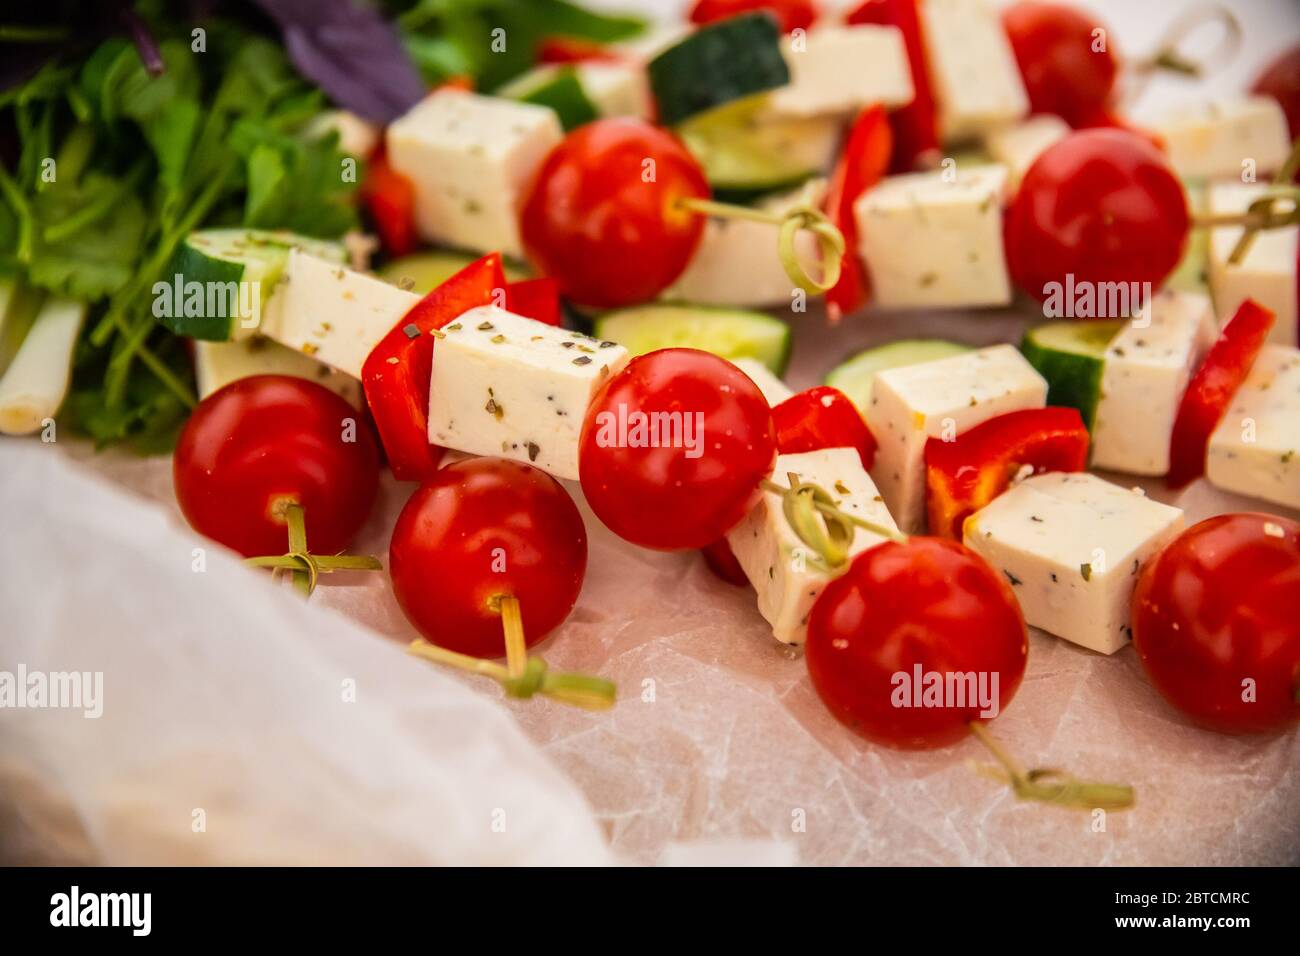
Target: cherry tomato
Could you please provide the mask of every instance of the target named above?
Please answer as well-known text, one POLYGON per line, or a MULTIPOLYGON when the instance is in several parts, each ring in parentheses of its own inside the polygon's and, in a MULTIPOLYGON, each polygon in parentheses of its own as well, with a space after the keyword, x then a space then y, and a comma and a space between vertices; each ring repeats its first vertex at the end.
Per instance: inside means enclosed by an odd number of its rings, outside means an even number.
POLYGON ((717 540, 740 521, 759 497, 759 482, 770 473, 776 453, 774 426, 768 404, 756 385, 734 365, 711 353, 674 347, 639 356, 606 382, 590 404, 581 437, 579 468, 582 486, 593 511, 614 533, 640 546, 662 550, 700 548, 717 540))
MULTIPOLYGON (((1005 242, 1010 271, 1020 288, 1041 302, 1057 290, 1091 287, 1100 296, 1103 283, 1148 283, 1156 289, 1180 262, 1190 226, 1184 188, 1161 154, 1149 141, 1131 132, 1112 128, 1076 131, 1046 150, 1029 169, 1006 217, 1005 242)), ((1141 284, 1132 289, 1141 295, 1141 284)))
POLYGON ((522 210, 521 230, 526 253, 540 272, 557 280, 564 296, 592 307, 610 308, 652 300, 682 273, 695 250, 704 227, 704 217, 677 206, 679 198, 707 198, 710 189, 698 163, 670 132, 635 119, 599 119, 571 131, 544 161, 522 210))
POLYGON ((922 750, 947 745, 964 737, 971 722, 990 719, 1013 699, 1025 671, 1028 649, 1026 627, 1018 604, 1007 582, 979 557, 957 541, 913 536, 906 544, 887 542, 860 554, 846 572, 828 584, 814 605, 809 620, 806 658, 813 685, 834 716, 864 738, 893 747, 922 750), (955 693, 926 703, 922 692, 927 683, 939 679, 972 691, 962 700, 955 693))
POLYGON ((179 435, 173 463, 174 488, 182 513, 195 530, 247 556, 283 554, 289 549, 284 505, 294 502, 304 507, 308 546, 315 553, 337 553, 345 549, 370 513, 377 493, 379 464, 375 440, 356 408, 318 383, 288 376, 260 375, 234 381, 201 401, 179 435))
POLYGON ((486 659, 505 655, 505 645, 498 598, 511 595, 519 600, 527 646, 535 644, 562 623, 575 604, 583 581, 587 558, 587 539, 580 512, 557 480, 528 464, 495 458, 472 458, 444 468, 414 492, 397 519, 390 544, 389 565, 396 599, 410 622, 431 642, 452 650, 486 659))
POLYGON ((857 450, 864 469, 869 469, 874 461, 877 444, 861 415, 850 399, 837 389, 827 386, 818 386, 798 393, 772 409, 779 452, 783 454, 793 454, 829 448, 848 447, 857 450))
POLYGON ((788 33, 795 29, 809 29, 819 16, 818 5, 811 0, 697 0, 689 14, 689 21, 701 25, 729 18, 739 14, 757 11, 767 11, 776 18, 781 32, 788 33))
POLYGON ((1294 139, 1300 136, 1300 46, 1294 46, 1278 57, 1260 74, 1253 88, 1254 92, 1271 96, 1279 102, 1287 118, 1290 138, 1294 139))
POLYGON ((1088 120, 1108 110, 1113 97, 1119 61, 1110 45, 1111 33, 1077 8, 1058 3, 1018 2, 1003 10, 1002 21, 1020 69, 1033 113, 1051 113, 1059 115, 1075 128, 1092 124, 1088 120))
POLYGON ((743 587, 749 584, 748 578, 731 548, 727 539, 724 537, 704 547, 701 551, 707 566, 715 576, 732 585, 743 587))
POLYGON ((1173 489, 1184 486, 1204 473, 1208 446, 1213 433, 1229 407, 1235 394, 1247 377, 1267 339, 1275 320, 1273 313, 1248 298, 1222 329, 1218 338, 1191 379, 1182 397, 1170 438, 1170 466, 1166 481, 1173 489))
POLYGON ((1190 527, 1145 567, 1134 591, 1132 622, 1134 645, 1150 680, 1169 703, 1204 727, 1226 733, 1251 733, 1283 730, 1300 720, 1300 549, 1300 523, 1268 514, 1246 513, 1215 516, 1190 527))

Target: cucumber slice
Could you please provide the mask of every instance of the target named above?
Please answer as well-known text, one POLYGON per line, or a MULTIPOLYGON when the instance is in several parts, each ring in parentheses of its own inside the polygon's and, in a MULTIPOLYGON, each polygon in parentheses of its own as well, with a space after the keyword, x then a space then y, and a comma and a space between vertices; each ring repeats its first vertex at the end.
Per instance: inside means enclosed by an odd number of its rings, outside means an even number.
POLYGON ((767 314, 753 311, 690 305, 662 305, 643 306, 610 312, 596 319, 594 326, 596 338, 622 343, 634 356, 664 348, 685 347, 708 351, 727 359, 748 357, 758 360, 777 376, 782 374, 789 358, 792 338, 790 329, 785 323, 767 314))
MULTIPOLYGON (((420 295, 426 294, 480 257, 461 253, 444 251, 434 251, 413 254, 392 260, 376 271, 379 278, 420 295)), ((531 274, 525 269, 506 262, 504 269, 506 279, 511 282, 529 278, 531 274)))
POLYGON ((830 371, 825 378, 825 384, 838 389, 850 398, 860 411, 865 412, 870 400, 872 381, 877 373, 889 369, 918 364, 959 354, 970 350, 968 346, 942 339, 904 339, 862 351, 830 371))
POLYGON ((497 91, 498 96, 549 107, 556 113, 564 130, 568 131, 596 119, 599 114, 596 106, 586 91, 575 67, 550 65, 535 68, 497 91))
POLYGON ((1100 321, 1063 321, 1049 323, 1027 330, 1020 347, 1026 358, 1047 380, 1049 386, 1048 405, 1073 407, 1079 410, 1087 427, 1091 430, 1100 396, 1105 352, 1108 345, 1123 325, 1119 320, 1100 321))
POLYGON ((262 310, 283 273, 291 249, 296 248, 341 265, 347 261, 342 244, 305 237, 290 232, 225 228, 194 232, 179 246, 160 282, 168 287, 155 296, 155 315, 175 333, 197 339, 220 341, 245 338, 257 331, 251 302, 262 310))
POLYGON ((658 107, 659 121, 666 125, 675 125, 692 116, 744 97, 786 85, 790 82, 790 73, 781 51, 779 31, 776 22, 769 14, 759 12, 735 16, 699 28, 652 59, 647 67, 650 86, 658 107))
MULTIPOLYGON (((1166 281, 1166 287, 1181 291, 1207 294, 1209 290, 1208 279, 1210 248, 1210 229, 1192 229, 1181 261, 1166 281)), ((1184 183, 1189 209, 1192 213, 1204 212, 1206 190, 1204 184, 1184 183)))
POLYGON ((775 116, 765 111, 768 98, 765 94, 743 99, 695 116, 680 125, 676 130, 688 149, 700 163, 710 184, 717 190, 730 193, 747 192, 759 193, 792 187, 826 170, 832 162, 840 135, 838 119, 825 117, 792 118, 775 116))

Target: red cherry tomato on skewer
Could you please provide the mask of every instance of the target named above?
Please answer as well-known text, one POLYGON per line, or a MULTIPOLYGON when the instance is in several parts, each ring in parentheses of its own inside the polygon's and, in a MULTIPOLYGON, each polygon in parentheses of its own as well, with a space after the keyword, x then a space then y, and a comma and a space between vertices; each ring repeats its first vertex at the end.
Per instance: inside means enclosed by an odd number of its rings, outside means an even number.
POLYGON ((1273 313, 1248 298, 1225 326, 1190 381, 1181 401, 1172 432, 1170 445, 1171 459, 1167 482, 1173 489, 1184 486, 1204 473, 1209 441, 1266 342, 1275 318, 1273 313))
POLYGON ((563 295, 585 305, 610 308, 652 300, 684 271, 699 241, 704 223, 703 217, 676 204, 683 198, 707 199, 710 189, 698 163, 671 133, 636 119, 601 119, 570 132, 545 160, 523 207, 521 224, 523 242, 528 256, 540 272, 557 280, 563 295))
POLYGON ((1260 74, 1253 87, 1253 92, 1273 97, 1279 102, 1287 118, 1290 138, 1294 139, 1300 136, 1300 46, 1295 46, 1278 57, 1260 74))
POLYGON ((877 444, 861 415, 850 399, 837 389, 827 386, 818 386, 798 393, 772 409, 779 454, 793 454, 830 448, 848 447, 857 450, 864 469, 869 469, 874 461, 877 444))
POLYGON ((769 475, 777 451, 771 412, 759 388, 738 368, 718 356, 697 350, 676 348, 656 351, 636 358, 602 386, 589 407, 580 441, 580 473, 583 490, 595 514, 618 536, 644 547, 661 550, 696 549, 718 540, 744 517, 759 495, 759 482, 769 475), (675 436, 662 434, 665 427, 676 430, 675 436))
POLYGON ((860 554, 846 572, 829 583, 814 605, 809 620, 806 657, 814 688, 833 715, 855 732, 873 742, 906 749, 925 749, 948 745, 965 737, 972 722, 990 719, 977 701, 944 700, 941 706, 917 706, 915 682, 931 675, 973 675, 991 697, 989 710, 1006 708, 1018 689, 1026 667, 1028 646, 1025 623, 1009 584, 985 562, 957 541, 913 536, 905 545, 889 541, 860 554))
POLYGON ((1004 241, 1010 270, 1020 289, 1041 302, 1049 297, 1053 285, 1060 289, 1090 285, 1097 291, 1105 283, 1135 283, 1157 288, 1181 260, 1190 224, 1184 189, 1160 152, 1140 135, 1117 129, 1093 129, 1074 132, 1045 151, 1030 167, 1007 213, 1004 241))
POLYGON ((743 587, 749 584, 748 578, 735 556, 726 538, 722 538, 702 548, 701 552, 708 567, 715 576, 732 585, 743 587))
POLYGON ((1033 113, 1052 113, 1060 116, 1075 128, 1095 125, 1094 119, 1108 111, 1112 103, 1119 64, 1110 42, 1111 33, 1077 8, 1057 3, 1024 1, 1008 6, 1002 13, 1002 22, 1020 69, 1033 113))
POLYGON ((1300 722, 1300 544, 1300 523, 1272 515, 1248 513, 1214 516, 1191 527, 1146 565, 1134 591, 1132 622, 1135 648, 1150 680, 1168 702, 1202 726, 1228 734, 1281 731, 1300 722))
POLYGON ((691 23, 702 25, 729 18, 744 13, 759 11, 769 12, 777 21, 782 34, 797 29, 808 29, 817 19, 819 15, 818 5, 811 0, 697 0, 687 16, 691 23))
POLYGON ((499 599, 512 596, 519 601, 527 645, 538 643, 564 620, 576 602, 585 573, 587 550, 586 530, 576 506, 557 480, 528 464, 495 458, 474 458, 445 467, 413 494, 398 518, 391 541, 389 560, 395 596, 409 620, 429 641, 447 649, 482 658, 502 657, 506 651, 499 599))
POLYGON ((344 550, 370 514, 377 492, 379 463, 375 441, 356 409, 320 384, 289 376, 260 375, 234 381, 201 401, 180 434, 173 462, 174 487, 182 513, 196 531, 248 557, 281 554, 286 551, 287 525, 284 510, 289 503, 304 508, 310 549, 321 555, 344 550))

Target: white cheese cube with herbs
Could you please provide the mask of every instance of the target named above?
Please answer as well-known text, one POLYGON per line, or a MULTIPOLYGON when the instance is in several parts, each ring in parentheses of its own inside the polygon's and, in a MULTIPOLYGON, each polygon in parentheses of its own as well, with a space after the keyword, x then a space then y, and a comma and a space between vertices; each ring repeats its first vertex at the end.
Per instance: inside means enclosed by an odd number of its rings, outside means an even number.
POLYGON ((199 399, 205 398, 231 382, 252 376, 270 374, 297 377, 320 384, 339 395, 354 406, 360 407, 362 403, 362 386, 357 378, 334 370, 299 351, 294 350, 261 336, 230 342, 218 342, 199 340, 193 342, 195 375, 199 399))
POLYGON ((1197 103, 1172 111, 1151 126, 1162 141, 1171 166, 1181 177, 1189 179, 1233 179, 1241 182, 1244 172, 1249 171, 1261 182, 1283 165, 1290 149, 1290 138, 1285 114, 1275 98, 1264 95, 1197 103))
POLYGON ((854 212, 861 237, 860 251, 871 279, 874 302, 882 309, 939 308, 1009 305, 1013 295, 1002 241, 1003 199, 1007 176, 1004 166, 981 165, 954 169, 887 177, 856 200, 854 212))
POLYGON ((1019 120, 1029 112, 1029 101, 1014 54, 1002 26, 998 9, 989 0, 928 0, 918 5, 929 76, 938 108, 939 133, 945 142, 979 137, 990 129, 1019 120))
POLYGON ((1091 438, 1091 462, 1093 467, 1150 476, 1167 474, 1170 462, 1170 437, 1183 396, 1191 376, 1218 335, 1209 297, 1200 294, 1165 290, 1152 297, 1138 317, 1125 325, 1110 343, 1105 352, 1100 393, 1091 438))
POLYGON ((1009 581, 1028 624, 1101 654, 1113 654, 1132 641, 1130 615, 1133 590, 1143 565, 1183 530, 1183 511, 1086 473, 1050 473, 1024 479, 965 521, 963 541, 1009 581))
POLYGON ((1061 118, 1052 114, 1042 114, 1033 116, 1014 124, 993 129, 985 137, 985 147, 992 158, 1008 168, 1008 188, 1013 192, 1019 188, 1020 183, 1029 169, 1041 154, 1072 131, 1070 126, 1061 118))
POLYGON ((1207 478, 1216 487, 1300 510, 1300 350, 1288 346, 1266 345, 1210 439, 1207 460, 1207 478))
MULTIPOLYGON (((1229 261, 1243 228, 1239 226, 1216 227, 1210 231, 1209 280, 1217 314, 1222 324, 1228 322, 1246 299, 1252 299, 1275 314, 1276 320, 1268 341, 1292 346, 1297 343, 1297 256, 1300 251, 1300 225, 1256 232, 1247 253, 1236 264, 1229 261)), ((1230 214, 1246 212, 1252 202, 1266 194, 1269 187, 1263 183, 1249 184, 1235 182, 1211 184, 1207 196, 1208 211, 1212 214, 1230 214)))
MULTIPOLYGON (((850 559, 838 568, 830 568, 792 530, 784 512, 782 496, 767 491, 746 517, 726 536, 730 547, 755 589, 759 611, 771 626, 776 640, 789 644, 803 644, 806 639, 808 616, 817 597, 828 582, 848 568, 853 557, 887 540, 879 535, 858 527, 849 550, 850 559)), ((801 482, 817 484, 834 498, 840 510, 895 531, 895 524, 869 475, 863 468, 857 451, 849 447, 778 456, 772 476, 773 482, 789 488, 789 473, 796 472, 801 482)))
POLYGON ((1047 383, 1012 345, 998 345, 937 360, 881 371, 873 378, 870 400, 863 415, 879 447, 870 473, 891 513, 904 533, 922 533, 926 522, 926 484, 925 445, 932 438, 952 440, 976 425, 1008 412, 1045 406, 1047 383))
MULTIPOLYGON (((709 305, 760 308, 790 305, 796 288, 781 262, 775 231, 770 224, 742 219, 722 219, 710 217, 706 221, 700 240, 686 268, 661 297, 668 301, 709 305)), ((794 190, 763 199, 755 204, 759 208, 781 216, 798 205, 819 206, 825 193, 826 180, 815 179, 794 190)), ((803 262, 816 262, 817 252, 816 238, 802 230, 795 240, 796 253, 803 262)))
POLYGON ((394 169, 412 181, 416 195, 415 223, 422 237, 432 242, 478 252, 498 251, 517 258, 523 256, 518 223, 520 207, 542 162, 563 135, 556 113, 548 107, 450 89, 435 91, 387 128, 387 156, 394 169))
POLYGON ((549 325, 491 306, 472 309, 444 327, 435 347, 430 389, 429 442, 468 453, 504 457, 528 462, 559 478, 578 479, 579 439, 590 402, 596 390, 629 359, 624 347, 549 325))
POLYGON ((767 366, 757 359, 744 357, 731 360, 733 364, 747 375, 760 390, 770 407, 774 407, 794 395, 794 391, 783 381, 769 370, 767 366))
POLYGON ((871 104, 898 107, 910 103, 915 95, 903 34, 894 26, 855 25, 851 26, 827 26, 784 38, 782 52, 790 73, 790 83, 772 92, 770 102, 774 112, 791 116, 846 114, 871 104))
POLYGON ((419 300, 420 296, 370 276, 299 250, 292 249, 282 277, 264 311, 260 332, 277 342, 358 380, 369 352, 419 300))

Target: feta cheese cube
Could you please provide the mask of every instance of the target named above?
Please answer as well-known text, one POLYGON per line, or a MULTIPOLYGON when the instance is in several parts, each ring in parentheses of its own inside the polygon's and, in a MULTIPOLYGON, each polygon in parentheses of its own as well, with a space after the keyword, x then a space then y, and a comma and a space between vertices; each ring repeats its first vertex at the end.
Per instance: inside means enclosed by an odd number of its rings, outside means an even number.
MULTIPOLYGON (((700 241, 685 270, 662 296, 665 300, 710 305, 758 308, 790 305, 795 287, 782 265, 772 225, 741 219, 722 219, 710 217, 706 222, 700 241)), ((801 203, 819 206, 825 191, 825 180, 812 180, 798 189, 759 201, 758 208, 781 215, 801 203)), ((796 239, 796 252, 804 262, 817 262, 817 245, 814 237, 805 230, 796 239)))
POLYGON ((952 174, 945 170, 887 177, 856 200, 854 212, 861 237, 860 250, 871 278, 874 299, 881 308, 933 308, 1008 305, 1012 296, 1002 237, 1002 206, 1007 170, 996 165, 961 167, 952 174))
POLYGON ((963 542, 983 557, 1010 582, 1028 624, 1095 651, 1110 655, 1131 641, 1130 613, 1133 590, 1143 564, 1181 532, 1184 522, 1182 510, 1147 499, 1139 490, 1128 490, 1086 473, 1050 473, 1025 479, 966 520, 963 542))
POLYGON ((905 533, 918 533, 924 531, 926 506, 925 444, 932 437, 953 440, 963 432, 991 418, 1020 409, 1044 407, 1048 383, 1011 345, 998 345, 946 358, 878 372, 872 383, 871 396, 864 417, 879 446, 871 472, 889 510, 905 533))
POLYGON ((548 325, 490 305, 470 310, 443 328, 444 336, 436 342, 430 388, 429 435, 431 443, 469 453, 527 461, 559 478, 578 479, 579 439, 590 401, 599 386, 626 363, 629 355, 624 347, 548 325))
POLYGON ((1023 177, 1039 156, 1051 146, 1067 136, 1072 128, 1060 117, 1050 114, 1043 114, 1030 117, 1018 123, 993 129, 985 135, 985 146, 992 158, 1008 168, 1008 187, 1012 193, 1017 190, 1023 177))
POLYGON ((766 365, 756 359, 743 357, 732 360, 733 364, 744 372, 760 390, 770 406, 774 407, 794 395, 794 391, 783 381, 770 371, 766 365))
POLYGON ((652 115, 652 100, 647 77, 643 65, 630 63, 593 61, 578 64, 576 68, 581 86, 600 117, 632 117, 642 119, 650 119, 652 115))
POLYGON ((1002 26, 998 10, 986 0, 928 0, 918 5, 929 76, 937 103, 940 134, 945 141, 972 138, 994 127, 1015 121, 1029 112, 1029 101, 1014 54, 1002 26))
MULTIPOLYGON (((788 644, 802 644, 806 641, 807 619, 813 604, 827 583, 848 568, 851 560, 836 570, 822 567, 818 556, 807 548, 790 527, 784 513, 782 496, 767 491, 743 521, 726 536, 733 552, 757 592, 758 609, 772 627, 775 639, 788 644)), ((856 449, 838 448, 778 456, 772 480, 787 487, 788 473, 795 472, 802 482, 818 484, 836 499, 840 509, 891 529, 896 527, 869 475, 863 469, 856 449)), ((849 552, 854 557, 886 539, 859 528, 856 532, 849 552)))
POLYGON ((1212 435, 1207 456, 1207 478, 1217 487, 1300 510, 1300 350, 1288 346, 1268 345, 1262 350, 1246 380, 1238 390, 1228 411, 1212 435))
POLYGON ((415 222, 422 237, 433 242, 479 252, 499 251, 514 258, 523 256, 518 221, 519 210, 541 162, 563 136, 558 119, 549 107, 447 89, 433 92, 387 129, 387 156, 394 169, 412 181, 416 194, 415 222))
POLYGON ((1270 96, 1259 95, 1199 103, 1179 108, 1152 124, 1152 129, 1163 139, 1166 153, 1173 168, 1181 177, 1192 179, 1209 178, 1229 178, 1240 180, 1246 163, 1252 163, 1255 176, 1261 180, 1281 167, 1290 151, 1290 138, 1285 114, 1276 100, 1270 96))
POLYGON ((770 104, 777 113, 793 116, 844 114, 876 102, 892 108, 912 102, 914 91, 903 33, 894 26, 855 25, 851 26, 825 26, 803 34, 787 36, 783 39, 782 51, 790 72, 790 83, 771 93, 770 104))
POLYGON ((316 382, 333 391, 354 406, 360 407, 362 403, 362 385, 356 378, 334 370, 299 351, 293 350, 261 336, 229 342, 193 340, 196 381, 200 400, 234 381, 256 375, 271 374, 292 376, 316 382))
POLYGON ((1169 471, 1171 438, 1174 422, 1190 377, 1218 335, 1209 300, 1205 295, 1164 290, 1146 303, 1141 316, 1126 324, 1109 344, 1104 359, 1100 395, 1091 438, 1091 460, 1094 467, 1144 475, 1164 475, 1169 471))
MULTIPOLYGON (((1222 322, 1228 322, 1248 297, 1274 312, 1276 319, 1269 341, 1292 346, 1297 343, 1297 255, 1300 250, 1300 225, 1257 232, 1247 253, 1239 263, 1233 265, 1228 260, 1242 232, 1241 226, 1212 228, 1210 238, 1209 280, 1217 314, 1222 322)), ((1264 195, 1268 188, 1265 184, 1218 183, 1210 186, 1207 198, 1209 213, 1216 214, 1245 212, 1253 201, 1264 195)))
POLYGON ((419 300, 419 296, 383 281, 295 248, 290 251, 284 274, 264 310, 260 331, 266 336, 355 379, 360 379, 362 366, 371 350, 419 300))

